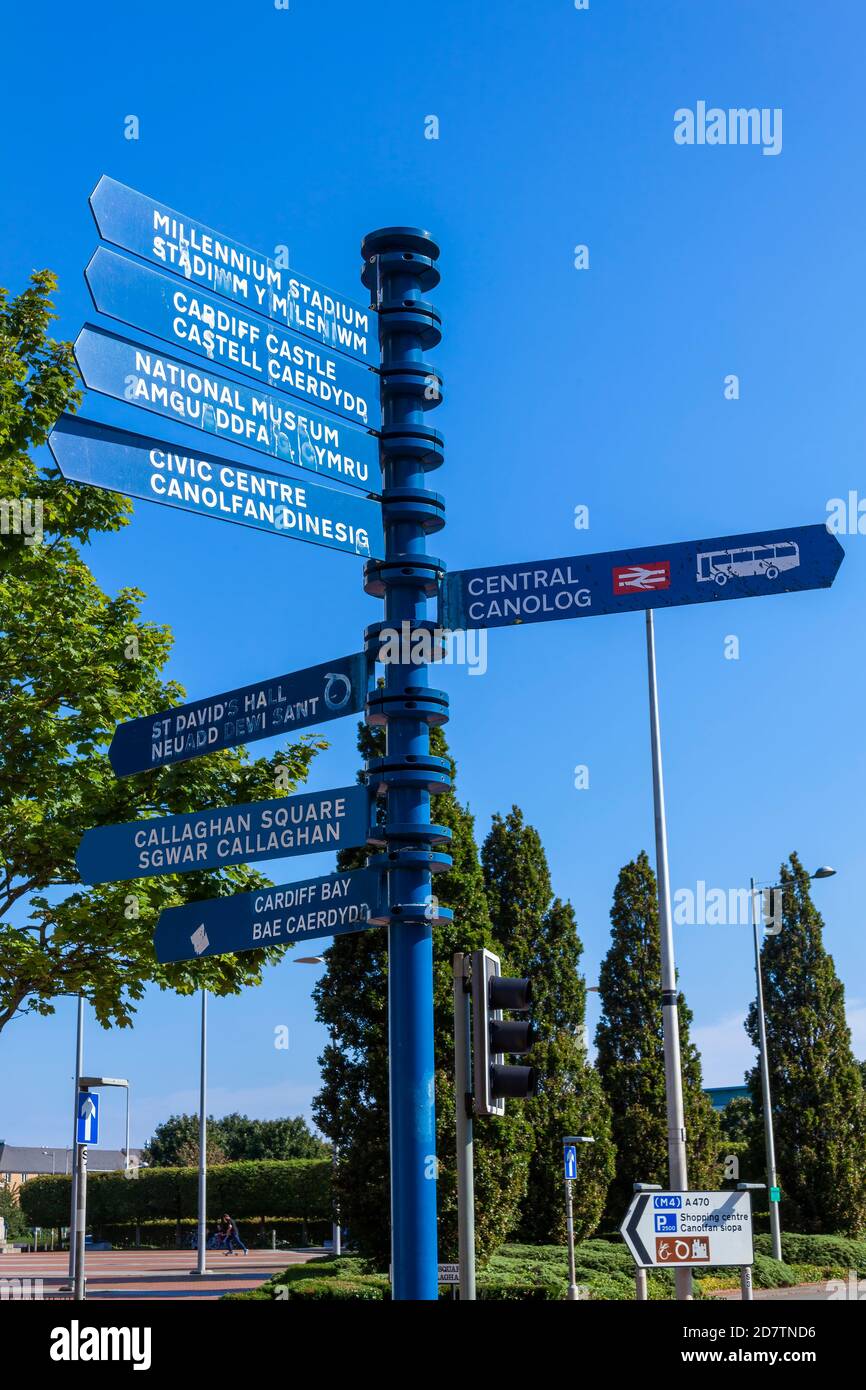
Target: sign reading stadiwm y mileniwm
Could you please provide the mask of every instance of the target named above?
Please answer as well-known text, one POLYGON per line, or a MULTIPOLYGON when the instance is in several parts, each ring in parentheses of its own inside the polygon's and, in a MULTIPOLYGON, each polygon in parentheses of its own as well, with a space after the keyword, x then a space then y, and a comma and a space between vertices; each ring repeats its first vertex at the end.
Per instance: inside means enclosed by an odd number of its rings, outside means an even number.
POLYGON ((170 963, 285 944, 312 938, 330 937, 361 930, 383 921, 382 882, 379 872, 366 868, 257 890, 228 897, 195 902, 162 911, 154 933, 154 949, 158 962, 170 963))
POLYGON ((379 375, 362 364, 197 288, 194 284, 161 273, 100 246, 86 268, 85 276, 96 310, 199 356, 252 377, 264 385, 280 389, 312 405, 342 415, 359 424, 377 426, 380 420, 379 375))
POLYGON ((214 751, 288 733, 364 710, 367 685, 367 658, 361 652, 296 672, 281 675, 123 723, 116 729, 108 752, 115 775, 123 777, 183 761, 214 751))
POLYGON ((179 446, 128 433, 79 417, 63 415, 49 435, 48 445, 65 479, 89 485, 365 557, 382 557, 384 548, 381 505, 366 497, 222 459, 211 454, 183 452, 179 446))
POLYGON ((75 860, 83 883, 124 882, 135 878, 220 868, 228 865, 364 846, 369 832, 369 790, 357 785, 321 793, 308 793, 270 800, 94 828, 84 833, 75 860))
POLYGON ((283 464, 308 471, 322 479, 337 481, 371 492, 371 478, 378 479, 378 442, 375 434, 353 427, 341 419, 297 406, 292 398, 194 366, 101 329, 85 325, 75 343, 75 357, 86 387, 230 442, 252 448, 283 464))
POLYGON ((296 331, 369 364, 378 361, 377 313, 260 254, 108 176, 101 177, 89 201, 101 238, 134 253, 296 331))
POLYGON ((633 549, 453 572, 444 577, 439 621, 447 629, 487 628, 750 597, 831 586, 845 553, 841 544, 822 524, 633 549))

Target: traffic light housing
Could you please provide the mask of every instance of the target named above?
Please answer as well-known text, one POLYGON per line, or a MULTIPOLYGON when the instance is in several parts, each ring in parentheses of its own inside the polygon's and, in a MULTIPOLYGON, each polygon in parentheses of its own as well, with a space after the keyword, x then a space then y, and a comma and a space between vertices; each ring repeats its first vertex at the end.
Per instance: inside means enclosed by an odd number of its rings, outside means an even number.
POLYGON ((506 1098, 519 1099, 535 1093, 537 1080, 534 1067, 505 1063, 506 1055, 525 1055, 532 1045, 532 1025, 528 1019, 512 1020, 503 1018, 503 1011, 527 1014, 531 1004, 531 981, 527 978, 502 977, 500 957, 485 949, 472 952, 471 988, 473 1024, 473 1084, 474 1108, 477 1115, 504 1115, 506 1098))

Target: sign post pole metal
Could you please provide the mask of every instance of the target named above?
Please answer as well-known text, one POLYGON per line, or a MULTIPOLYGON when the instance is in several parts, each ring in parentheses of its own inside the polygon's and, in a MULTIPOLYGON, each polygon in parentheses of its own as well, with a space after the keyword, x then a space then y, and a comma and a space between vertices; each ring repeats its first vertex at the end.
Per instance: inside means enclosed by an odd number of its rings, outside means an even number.
POLYGON ((84 1301, 86 1297, 85 1288, 85 1247, 87 1184, 87 1144, 76 1143, 77 1159, 76 1165, 77 1175, 77 1197, 75 1237, 75 1261, 73 1297, 75 1301, 84 1301))
POLYGON ((206 1211, 207 1163, 206 1155, 207 1129, 206 1097, 207 1090, 207 990, 201 989, 200 1049, 199 1148, 198 1209, 197 1275, 207 1274, 206 1263, 207 1220, 206 1211))
POLYGON ((741 1296, 741 1301, 753 1301, 753 1291, 752 1270, 751 1266, 746 1265, 741 1267, 740 1272, 741 1296))
MULTIPOLYGON (((447 770, 429 752, 429 725, 447 720, 447 695, 428 688, 427 653, 417 662, 413 648, 386 664, 385 684, 368 695, 366 721, 386 728, 386 756, 367 762, 367 779, 386 791, 385 853, 373 861, 389 878, 388 994, 390 1079, 391 1232, 394 1299, 435 1301, 438 1295, 434 1086, 432 929, 435 921, 448 919, 433 898, 431 870, 451 862, 447 855, 435 855, 433 846, 449 842, 448 832, 430 822, 430 793, 449 784, 447 770)), ((441 379, 422 357, 441 337, 438 314, 420 295, 438 283, 438 247, 425 230, 394 226, 370 233, 363 241, 363 284, 375 295, 379 318, 382 424, 380 447, 385 560, 367 560, 365 590, 384 599, 385 621, 367 629, 368 651, 378 656, 383 626, 401 636, 432 636, 426 620, 427 599, 435 597, 445 568, 426 554, 426 535, 444 526, 443 500, 425 486, 426 473, 443 462, 441 437, 425 426, 425 411, 441 401, 441 379)))
POLYGON ((459 1288, 461 1301, 476 1300, 475 1267, 473 1121, 471 1071, 472 1060, 471 1041, 471 995, 467 985, 466 972, 470 958, 465 953, 456 953, 453 962, 454 988, 455 1086, 458 1223, 459 1288))
MULTIPOLYGON (((677 998, 677 984, 670 902, 669 868, 655 650, 653 612, 651 608, 646 610, 646 638, 651 736, 657 884, 662 975, 661 988, 668 1143, 669 1173, 671 1190, 684 1192, 688 1189, 686 1143, 677 998)), ((675 1277, 677 1300, 687 1300, 693 1297, 690 1270, 677 1268, 675 1277)))
POLYGON ((779 1202, 776 1198, 778 1185, 776 1166, 773 1121, 762 975, 761 966, 760 915, 756 909, 755 897, 756 893, 755 879, 750 879, 750 910, 754 947, 756 984, 757 1017, 759 1037, 759 1061, 761 1081, 764 1130, 772 1253, 773 1259, 782 1260, 779 1202))
MULTIPOLYGON (((76 1046, 74 1088, 72 1154, 76 1156, 78 1124, 78 1101, 81 1075, 83 1071, 83 1046, 84 1000, 83 995, 79 993, 77 1003, 76 1046)), ((74 1281, 76 1269, 76 1247, 78 1176, 78 1165, 76 1161, 72 1166, 71 1197, 69 1239, 69 1259, 68 1272, 70 1280, 74 1281)))

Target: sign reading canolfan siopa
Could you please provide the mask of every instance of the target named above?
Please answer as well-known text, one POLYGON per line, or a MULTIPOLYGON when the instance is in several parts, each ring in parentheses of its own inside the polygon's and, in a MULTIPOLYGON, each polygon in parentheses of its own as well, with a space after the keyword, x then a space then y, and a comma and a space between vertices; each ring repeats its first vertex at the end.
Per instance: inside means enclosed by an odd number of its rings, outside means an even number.
POLYGON ((445 576, 441 592, 440 623, 446 629, 487 628, 750 597, 831 586, 845 553, 841 546, 822 524, 633 549, 453 572, 445 576))

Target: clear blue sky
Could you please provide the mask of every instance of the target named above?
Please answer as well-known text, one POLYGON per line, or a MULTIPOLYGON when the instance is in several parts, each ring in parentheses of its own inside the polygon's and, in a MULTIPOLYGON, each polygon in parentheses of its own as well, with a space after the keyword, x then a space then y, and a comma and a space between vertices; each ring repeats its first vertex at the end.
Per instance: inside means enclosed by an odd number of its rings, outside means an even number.
MULTIPOLYGON (((725 6, 597 0, 581 13, 567 0, 442 0, 422 17, 402 0, 291 0, 287 13, 266 1, 154 4, 141 11, 111 5, 18 7, 6 17, 3 284, 16 291, 38 266, 60 273, 59 334, 70 337, 92 316, 82 272, 97 242, 86 196, 105 172, 265 253, 287 243, 292 265, 332 287, 359 294, 359 242, 366 230, 393 223, 426 225, 441 242, 444 405, 437 414, 448 457, 434 484, 448 499, 448 527, 435 544, 452 569, 824 521, 828 499, 864 488, 866 341, 863 265, 862 72, 866 17, 855 4, 826 8, 806 0, 730 0, 725 6), (783 151, 674 144, 674 111, 697 104, 783 108, 783 151), (590 246, 590 270, 573 269, 575 244, 590 246), (590 531, 574 530, 575 505, 590 506, 590 531), (741 399, 724 400, 726 374, 740 375, 741 399), (124 139, 126 116, 140 117, 140 139, 124 139), (424 139, 426 116, 440 117, 440 139, 424 139)), ((859 1057, 866 1056, 866 950, 862 924, 866 539, 854 534, 833 590, 660 613, 657 624, 673 887, 734 887, 773 876, 790 849, 840 872, 815 890, 847 997, 859 1057), (740 660, 724 659, 726 636, 739 637, 740 660)), ((446 671, 460 789, 484 835, 492 814, 518 802, 545 842, 556 891, 576 906, 591 984, 608 943, 610 897, 620 865, 653 841, 642 617, 632 615, 491 633, 486 676, 446 671), (574 765, 590 767, 590 790, 573 789, 574 765)), ((129 583, 146 590, 145 614, 176 633, 170 671, 194 698, 351 651, 382 607, 362 593, 360 561, 140 502, 127 532, 95 543, 89 561, 107 591, 129 583)), ((323 1038, 309 998, 317 970, 285 962, 258 991, 212 1005, 211 1108, 266 1116, 309 1111, 323 1038), (273 1049, 276 1025, 289 1025, 290 1050, 273 1049)), ((131 1077, 135 1143, 164 1115, 197 1103, 197 1002, 149 992, 132 1031, 105 1034, 88 1018, 86 1068, 131 1077)), ((751 1055, 740 1024, 753 989, 745 927, 679 927, 678 963, 710 1084, 738 1083, 751 1055)), ((0 1137, 24 1144, 67 1142, 74 1006, 62 1001, 54 1018, 18 1022, 4 1034, 0 1137)), ((315 764, 312 788, 339 786, 355 777, 354 720, 328 725, 332 746, 315 764)), ((328 870, 325 860, 273 867, 276 880, 328 870)), ((107 1141, 121 1142, 121 1105, 107 1103, 107 1141)))

